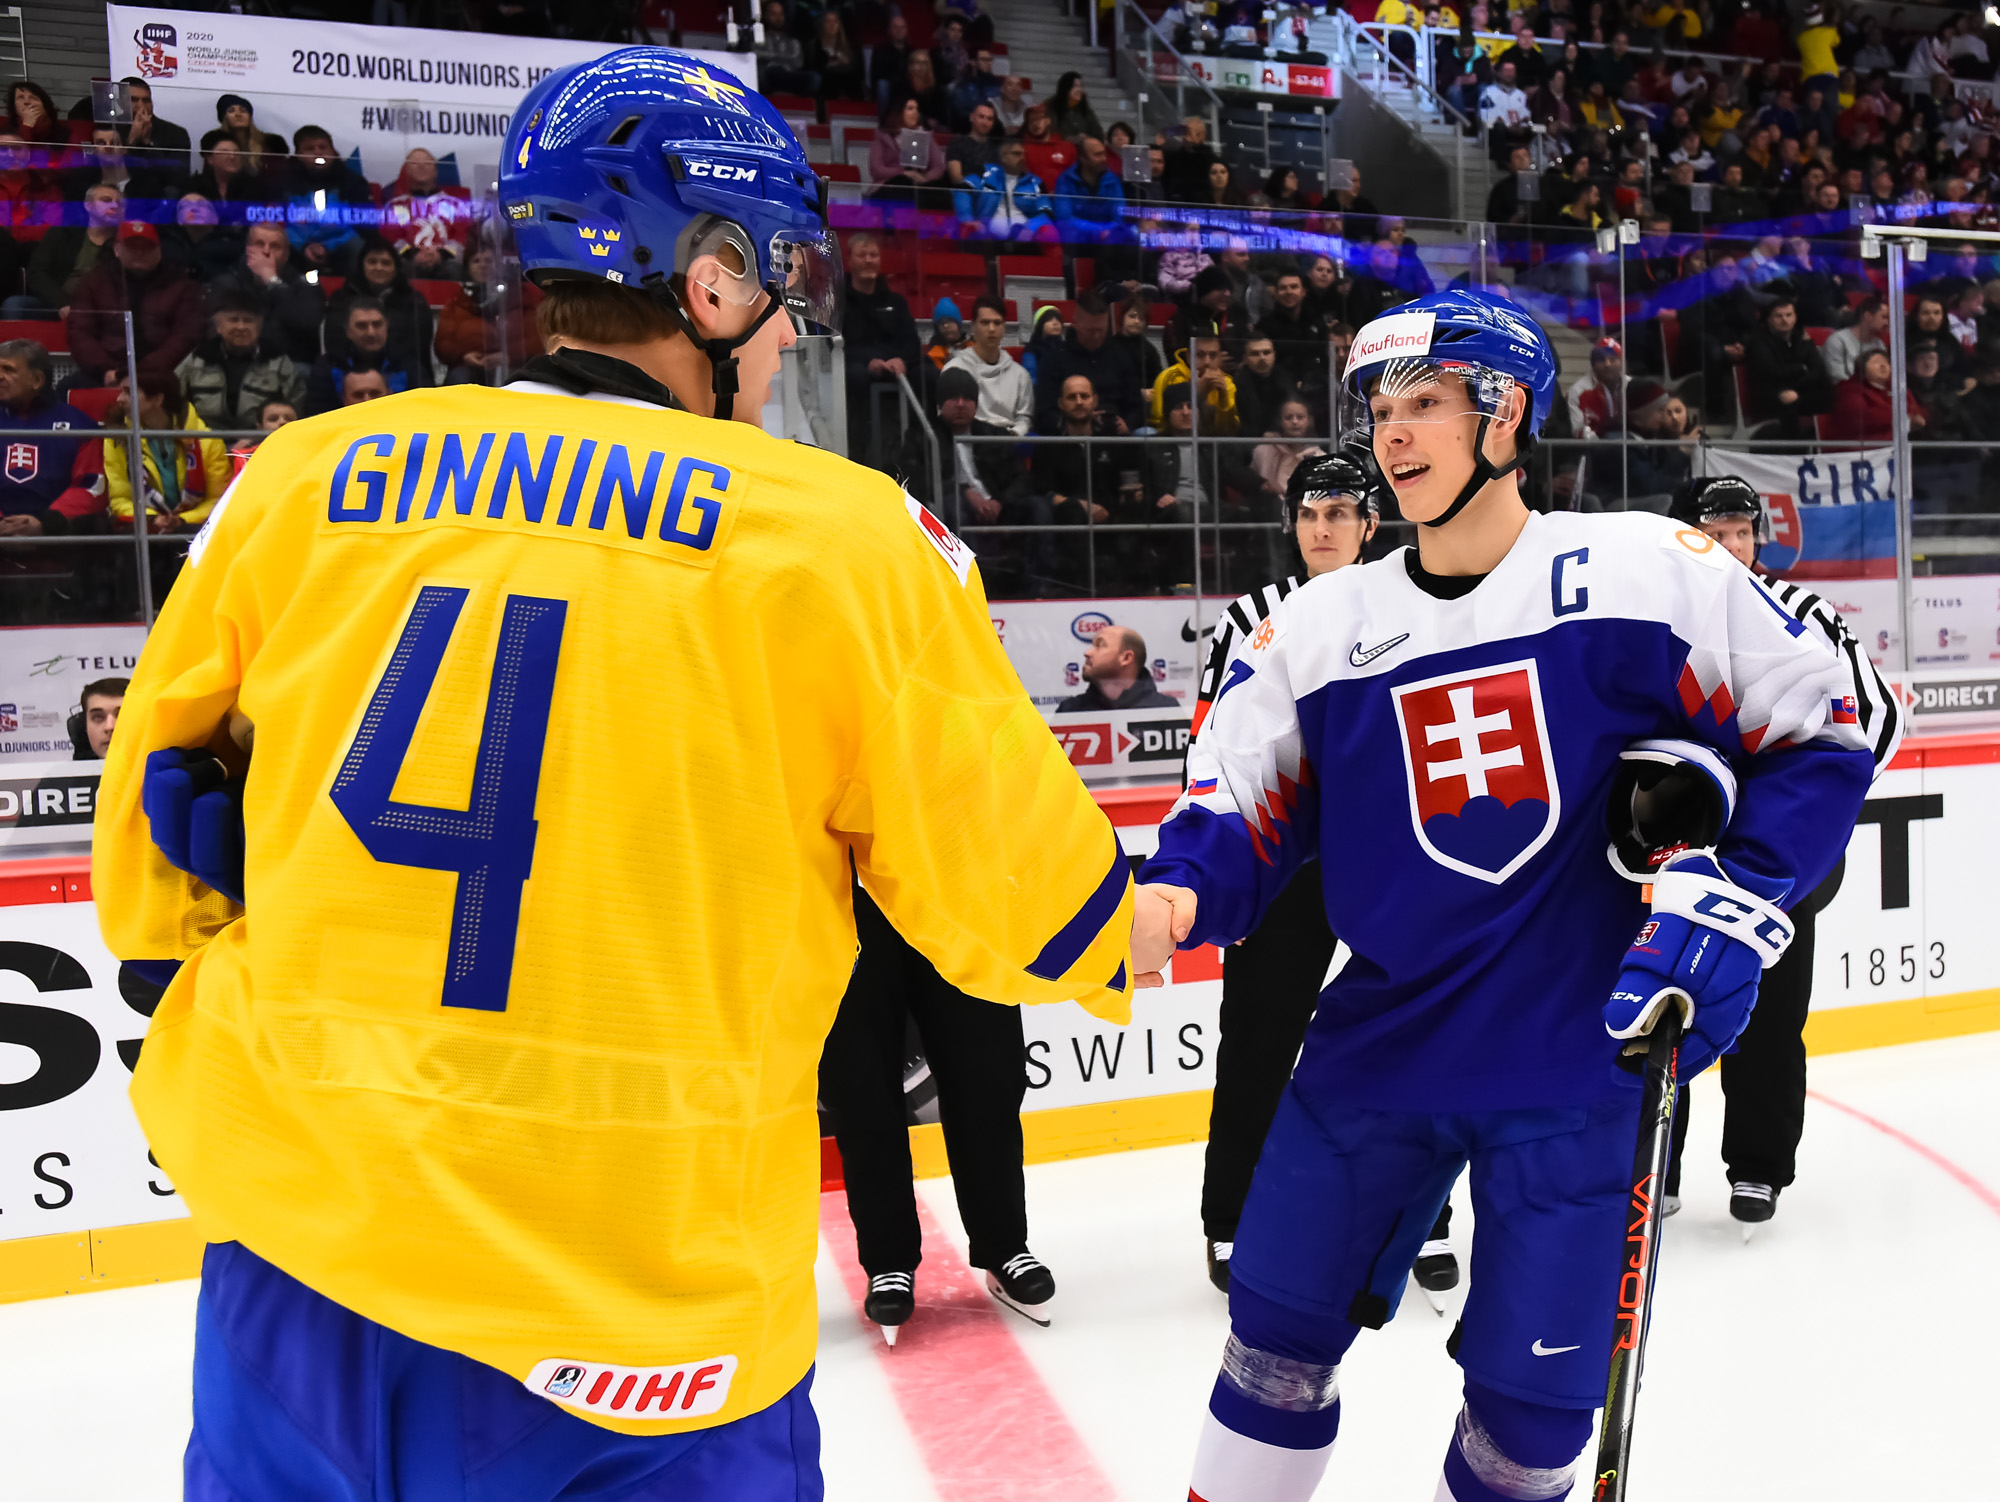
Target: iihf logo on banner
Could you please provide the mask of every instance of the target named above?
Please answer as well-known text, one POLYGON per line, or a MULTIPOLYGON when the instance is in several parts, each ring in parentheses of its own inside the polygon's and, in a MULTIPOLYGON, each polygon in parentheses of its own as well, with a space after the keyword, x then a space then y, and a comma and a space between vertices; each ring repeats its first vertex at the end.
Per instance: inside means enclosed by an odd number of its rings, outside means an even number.
POLYGON ((1553 836, 1560 813, 1559 785, 1551 763, 1537 667, 1532 659, 1412 683, 1394 690, 1416 840, 1428 856, 1448 868, 1497 885, 1518 870, 1553 836))
POLYGON ((135 69, 144 78, 172 78, 177 74, 178 60, 171 50, 178 46, 177 31, 172 25, 150 21, 133 34, 138 50, 135 69))

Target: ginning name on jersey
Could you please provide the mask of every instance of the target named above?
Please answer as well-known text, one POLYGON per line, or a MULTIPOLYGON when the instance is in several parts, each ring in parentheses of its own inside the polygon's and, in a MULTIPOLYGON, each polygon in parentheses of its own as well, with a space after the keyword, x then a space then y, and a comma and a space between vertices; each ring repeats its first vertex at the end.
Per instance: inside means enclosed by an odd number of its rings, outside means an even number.
POLYGON ((738 509, 730 467, 713 460, 633 448, 588 437, 517 432, 480 434, 380 433, 353 440, 329 482, 328 524, 499 524, 511 531, 527 528, 654 551, 702 566, 711 563, 738 509))

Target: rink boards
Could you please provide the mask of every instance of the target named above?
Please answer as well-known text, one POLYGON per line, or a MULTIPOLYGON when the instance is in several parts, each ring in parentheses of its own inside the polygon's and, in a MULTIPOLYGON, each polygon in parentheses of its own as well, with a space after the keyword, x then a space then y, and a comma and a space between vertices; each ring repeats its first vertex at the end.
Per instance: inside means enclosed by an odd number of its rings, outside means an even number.
MULTIPOLYGON (((147 1022, 145 997, 121 995, 118 965, 99 939, 86 856, 0 864, 0 1301, 192 1276, 201 1250, 169 1178, 153 1163, 126 1095, 147 1022)), ((1844 884, 1819 921, 1809 1047, 1825 1053, 2000 1029, 2000 927, 1990 919, 1991 852, 2000 848, 2000 735, 1958 735, 1912 741, 1874 788, 1849 848, 1844 884)), ((1221 956, 1206 947, 1177 957, 1168 987, 1137 994, 1129 1026, 1102 1024, 1073 1003, 1027 1009, 1025 1137, 1030 1162, 1197 1140, 1205 1135, 1221 987, 1221 956)), ((12 768, 0 789, 0 843, 86 835, 95 779, 74 763, 12 768)), ((1130 856, 1149 854, 1175 789, 1131 786, 1096 790, 1130 856)), ((935 1125, 911 1128, 919 1176, 949 1171, 935 1125)))

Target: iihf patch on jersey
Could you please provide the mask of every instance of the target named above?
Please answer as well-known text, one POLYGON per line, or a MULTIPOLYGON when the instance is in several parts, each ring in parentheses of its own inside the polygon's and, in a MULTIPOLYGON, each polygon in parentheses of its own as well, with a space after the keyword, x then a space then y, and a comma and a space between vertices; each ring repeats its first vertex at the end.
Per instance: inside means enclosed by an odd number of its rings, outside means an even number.
POLYGON ((907 510, 925 536, 944 558, 962 586, 966 583, 974 558, 972 550, 919 502, 905 490, 904 494, 907 510))
POLYGON ((1552 838, 1560 816, 1560 788, 1552 766, 1537 665, 1529 659, 1408 684, 1394 690, 1415 834, 1426 855, 1446 868, 1495 884, 1505 881, 1552 838))
POLYGON ((735 1355, 723 1355, 702 1361, 657 1368, 635 1368, 556 1358, 539 1361, 524 1381, 530 1391, 568 1407, 596 1414, 635 1418, 696 1418, 721 1410, 737 1367, 735 1355))

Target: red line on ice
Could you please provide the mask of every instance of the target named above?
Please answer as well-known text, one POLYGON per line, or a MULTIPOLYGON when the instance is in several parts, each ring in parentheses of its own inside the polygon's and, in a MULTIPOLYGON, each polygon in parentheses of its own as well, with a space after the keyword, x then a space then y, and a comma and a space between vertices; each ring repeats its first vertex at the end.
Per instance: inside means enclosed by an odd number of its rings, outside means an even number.
POLYGON ((1924 1158, 1959 1183, 1996 1214, 2000 1214, 2000 1195, 1972 1174, 1927 1145, 1897 1128, 1865 1112, 1816 1091, 1808 1090, 1810 1097, 1858 1120, 1889 1137, 1924 1158))
MULTIPOLYGON (((878 1353, 891 1388, 943 1502, 1111 1502, 1118 1495, 1021 1348, 1007 1322, 1021 1318, 1000 1308, 919 1197, 917 1202, 925 1253, 917 1276, 915 1316, 902 1327, 897 1346, 878 1353)), ((821 1197, 821 1229, 858 1314, 867 1293, 867 1278, 859 1264, 844 1192, 829 1192, 821 1197)))

